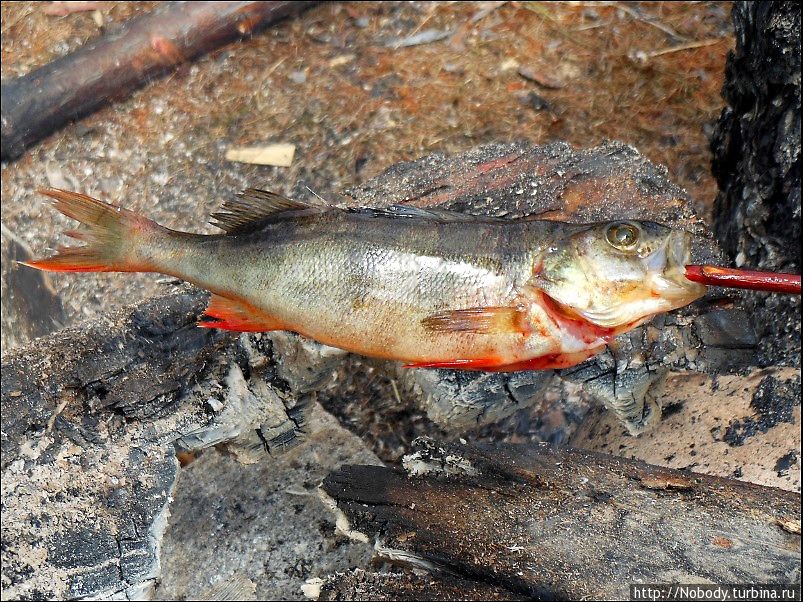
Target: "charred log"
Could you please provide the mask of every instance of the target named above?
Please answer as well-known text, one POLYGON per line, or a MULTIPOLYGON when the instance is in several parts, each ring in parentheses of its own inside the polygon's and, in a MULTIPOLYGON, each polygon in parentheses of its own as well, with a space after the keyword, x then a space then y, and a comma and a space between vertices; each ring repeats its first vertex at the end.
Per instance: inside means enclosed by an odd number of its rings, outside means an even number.
POLYGON ((2 138, 1 155, 3 160, 15 159, 26 149, 70 121, 83 117, 111 101, 123 98, 152 78, 170 71, 182 63, 239 37, 248 35, 269 24, 314 4, 301 1, 267 1, 257 2, 172 2, 158 8, 151 13, 124 24, 119 30, 104 37, 27 75, 2 83, 2 138))
POLYGON ((716 477, 667 469, 595 453, 545 446, 440 446, 429 440, 418 440, 416 453, 404 459, 405 472, 377 466, 345 466, 325 479, 322 487, 348 519, 350 532, 375 537, 377 557, 505 589, 511 593, 541 599, 627 599, 629 583, 704 582, 800 583, 800 495, 716 477))
POLYGON ((239 337, 226 332, 197 328, 196 322, 205 305, 207 295, 191 288, 112 313, 101 321, 59 331, 4 356, 2 368, 3 580, 4 597, 24 599, 146 595, 159 575, 158 550, 178 469, 176 450, 193 450, 224 443, 230 452, 246 461, 296 444, 304 427, 302 410, 319 384, 319 367, 327 376, 332 366, 317 347, 310 350, 290 335, 239 337), (287 368, 274 351, 294 347, 293 369, 287 368))

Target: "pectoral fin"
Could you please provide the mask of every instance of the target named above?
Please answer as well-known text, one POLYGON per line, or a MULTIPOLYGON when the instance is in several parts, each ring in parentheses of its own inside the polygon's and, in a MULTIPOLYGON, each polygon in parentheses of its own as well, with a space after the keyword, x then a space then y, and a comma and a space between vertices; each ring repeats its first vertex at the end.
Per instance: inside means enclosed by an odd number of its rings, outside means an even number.
POLYGON ((526 313, 523 307, 477 307, 471 308, 447 311, 431 315, 421 321, 426 330, 433 332, 467 332, 481 334, 519 333, 528 333, 530 329, 526 319, 526 313))
POLYGON ((242 300, 228 298, 213 294, 204 313, 197 326, 208 328, 214 328, 244 332, 260 332, 287 329, 282 323, 262 310, 242 300))

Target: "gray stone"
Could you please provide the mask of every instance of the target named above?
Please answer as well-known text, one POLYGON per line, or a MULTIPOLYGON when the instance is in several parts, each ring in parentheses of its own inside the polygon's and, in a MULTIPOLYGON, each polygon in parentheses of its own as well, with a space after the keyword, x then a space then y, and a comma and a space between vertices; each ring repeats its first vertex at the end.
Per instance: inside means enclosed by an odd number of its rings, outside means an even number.
POLYGON ((303 444, 279 456, 263 455, 259 462, 247 466, 215 450, 207 450, 181 473, 171 511, 170 524, 162 544, 162 578, 156 593, 158 599, 196 599, 207 596, 210 589, 232 578, 253 584, 256 598, 266 600, 297 599, 302 597, 301 588, 308 577, 368 565, 373 552, 372 547, 364 543, 349 541, 336 533, 334 519, 318 498, 317 486, 327 473, 345 463, 381 464, 359 439, 341 427, 331 415, 314 404, 308 415, 308 436, 303 444))

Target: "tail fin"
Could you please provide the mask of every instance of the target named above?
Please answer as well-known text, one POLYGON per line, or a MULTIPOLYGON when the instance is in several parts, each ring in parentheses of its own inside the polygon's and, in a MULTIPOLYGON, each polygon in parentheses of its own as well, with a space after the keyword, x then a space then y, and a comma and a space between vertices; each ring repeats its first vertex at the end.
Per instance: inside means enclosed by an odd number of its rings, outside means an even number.
POLYGON ((61 213, 80 222, 85 228, 64 232, 70 237, 86 242, 86 246, 58 248, 56 254, 50 257, 21 263, 34 268, 50 271, 73 272, 132 271, 149 271, 154 267, 143 261, 138 250, 148 239, 147 235, 163 229, 158 224, 131 211, 113 206, 79 193, 50 188, 37 191, 54 199, 52 204, 61 213))

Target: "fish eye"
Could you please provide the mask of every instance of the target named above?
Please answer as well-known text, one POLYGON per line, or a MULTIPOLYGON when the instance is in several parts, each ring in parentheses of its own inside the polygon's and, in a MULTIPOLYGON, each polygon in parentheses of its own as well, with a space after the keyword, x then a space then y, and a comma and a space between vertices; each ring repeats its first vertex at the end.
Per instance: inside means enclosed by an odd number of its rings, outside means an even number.
POLYGON ((633 250, 639 242, 640 234, 640 229, 637 225, 627 222, 617 222, 609 226, 606 231, 606 239, 612 246, 620 250, 627 251, 633 250))

